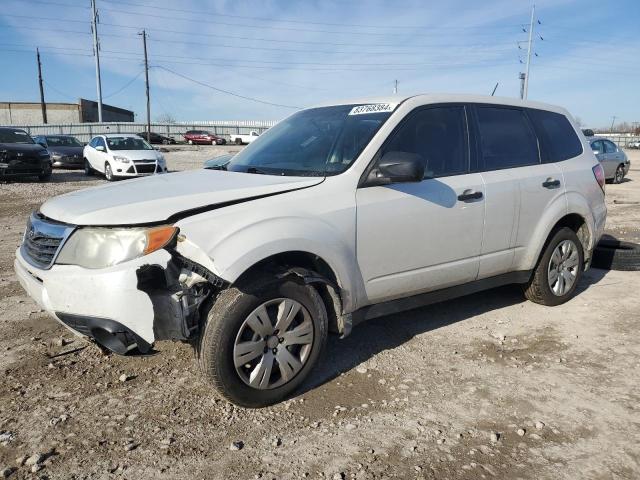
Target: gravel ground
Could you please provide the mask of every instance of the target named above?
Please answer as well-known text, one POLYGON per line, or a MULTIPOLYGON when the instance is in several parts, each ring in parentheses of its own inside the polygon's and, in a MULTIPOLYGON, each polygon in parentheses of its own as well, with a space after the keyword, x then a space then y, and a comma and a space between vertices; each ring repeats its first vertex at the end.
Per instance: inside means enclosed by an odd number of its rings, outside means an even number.
MULTIPOLYGON (((359 327, 345 341, 332 337, 320 365, 296 398, 261 411, 237 408, 218 398, 196 371, 190 346, 160 341, 157 355, 142 357, 106 356, 49 319, 22 291, 12 270, 13 250, 20 242, 27 214, 51 196, 104 182, 72 171, 55 171, 52 183, 0 183, 0 238, 5 248, 0 254, 0 468, 4 478, 139 478, 292 479, 296 478, 359 479, 406 478, 444 479, 514 478, 527 479, 579 479, 640 478, 640 386, 640 340, 637 334, 640 309, 640 272, 590 270, 583 279, 577 296, 565 305, 550 309, 525 301, 517 288, 507 287, 372 321, 359 327)), ((607 186, 608 232, 638 242, 640 235, 640 173, 640 152, 630 152, 633 167, 625 184, 607 186)), ((204 160, 236 147, 175 147, 166 154, 170 170, 199 168, 204 160)))

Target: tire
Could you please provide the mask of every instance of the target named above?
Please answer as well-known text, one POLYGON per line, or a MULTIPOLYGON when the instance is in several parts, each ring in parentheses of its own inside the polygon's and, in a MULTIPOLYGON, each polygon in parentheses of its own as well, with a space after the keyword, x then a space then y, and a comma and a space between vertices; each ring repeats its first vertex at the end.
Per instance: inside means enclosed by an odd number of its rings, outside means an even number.
POLYGON ((640 244, 618 240, 608 235, 604 235, 596 246, 594 251, 591 265, 595 268, 610 270, 631 271, 640 271, 640 244))
POLYGON ((238 145, 242 145, 242 140, 240 138, 236 138, 235 140, 235 144, 238 145))
POLYGON ((105 177, 107 181, 111 182, 115 180, 115 177, 113 173, 111 165, 107 162, 105 165, 105 177))
POLYGON ((584 265, 584 254, 582 245, 575 232, 566 226, 552 233, 535 268, 531 279, 524 287, 525 297, 532 302, 548 306, 555 306, 566 302, 572 297, 583 273, 584 265), (557 280, 550 282, 550 275, 557 275, 557 280), (571 246, 570 255, 567 250, 561 249, 567 247, 571 246), (560 257, 557 256, 556 250, 560 250, 560 257), (563 254, 567 251, 567 259, 563 254))
POLYGON ((171 143, 169 139, 163 139, 162 142, 163 145, 167 145, 171 143))
POLYGON ((86 158, 84 161, 84 174, 87 176, 92 176, 93 174, 93 170, 90 164, 86 158))
POLYGON ((624 171, 624 167, 622 164, 617 167, 612 183, 616 184, 620 184, 623 180, 625 175, 624 171))
POLYGON ((216 140, 212 140, 211 143, 212 146, 215 146, 217 144, 216 140))
POLYGON ((48 181, 51 179, 52 175, 52 170, 50 169, 39 175, 38 176, 39 181, 48 181))
POLYGON ((278 279, 273 276, 262 276, 244 288, 230 288, 222 292, 211 307, 196 346, 196 353, 200 369, 218 392, 231 403, 244 407, 257 408, 268 406, 286 399, 304 380, 313 368, 326 344, 328 328, 327 312, 320 296, 314 288, 293 277, 278 279), (292 337, 305 340, 305 344, 295 342, 288 346, 281 340, 287 335, 269 335, 270 330, 276 323, 275 314, 285 301, 298 304, 298 310, 285 333, 291 332, 291 328, 305 327, 306 334, 292 337), (255 312, 266 303, 270 323, 256 323, 267 330, 262 337, 248 325, 250 318, 256 319, 255 312), (257 343, 257 348, 253 350, 254 354, 241 358, 237 367, 233 356, 239 358, 243 351, 236 351, 236 345, 246 342, 257 343), (266 377, 260 368, 264 363, 271 366, 266 377), (300 366, 295 368, 296 363, 278 362, 283 358, 296 360, 300 366), (249 385, 252 379, 264 385, 249 385), (288 381, 283 373, 292 376, 288 381))
POLYGON ((193 141, 192 140, 188 140, 188 144, 191 145, 193 145, 193 141))

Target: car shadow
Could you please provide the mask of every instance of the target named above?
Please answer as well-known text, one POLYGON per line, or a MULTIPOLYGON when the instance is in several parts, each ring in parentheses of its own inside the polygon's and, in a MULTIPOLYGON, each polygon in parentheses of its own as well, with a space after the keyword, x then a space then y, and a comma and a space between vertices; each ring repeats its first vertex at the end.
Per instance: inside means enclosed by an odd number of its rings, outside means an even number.
MULTIPOLYGON (((489 312, 526 302, 520 287, 516 285, 509 285, 416 309, 370 320, 355 327, 350 336, 341 340, 335 335, 330 336, 324 354, 325 361, 320 362, 310 377, 303 384, 297 395, 306 393, 338 377, 341 373, 349 371, 380 352, 393 349, 409 341, 419 335, 489 312)), ((607 275, 607 270, 591 269, 584 274, 576 291, 577 295, 597 286, 607 275)))

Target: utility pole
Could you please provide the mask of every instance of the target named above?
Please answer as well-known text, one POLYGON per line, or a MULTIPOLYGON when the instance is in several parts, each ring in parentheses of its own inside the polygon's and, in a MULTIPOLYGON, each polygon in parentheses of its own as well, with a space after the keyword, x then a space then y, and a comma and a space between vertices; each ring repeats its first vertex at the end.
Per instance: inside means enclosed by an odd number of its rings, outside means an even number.
POLYGON ((498 81, 494 87, 493 92, 492 90, 491 96, 495 96, 494 95, 498 87, 499 83, 498 81))
POLYGON ((613 132, 613 128, 615 120, 618 117, 616 116, 612 116, 612 120, 610 128, 610 133, 612 133, 613 132))
POLYGON ((37 53, 37 57, 38 73, 39 83, 40 95, 43 123, 46 124, 48 123, 47 118, 46 104, 45 102, 43 84, 41 64, 39 51, 38 47, 36 51, 37 53))
POLYGON ((398 93, 398 80, 396 79, 394 83, 394 89, 393 93, 396 94, 398 93))
POLYGON ((100 67, 99 52, 100 48, 99 43, 97 25, 99 20, 96 5, 96 0, 91 0, 92 12, 92 26, 96 73, 96 83, 98 102, 98 122, 102 123, 103 119, 102 114, 102 95, 101 80, 100 67))
POLYGON ((530 73, 530 68, 532 48, 532 43, 534 23, 535 9, 535 4, 532 4, 531 15, 529 30, 527 59, 526 66, 526 71, 525 75, 524 84, 523 99, 526 100, 528 96, 528 88, 530 73))
POLYGON ((138 35, 142 35, 143 40, 144 56, 145 73, 146 89, 146 101, 147 123, 147 141, 150 142, 150 128, 151 130, 150 121, 150 95, 149 88, 148 65, 147 47, 146 40, 146 30, 144 30, 138 35))
POLYGON ((520 98, 523 99, 525 99, 524 98, 525 78, 526 74, 521 72, 520 74, 519 72, 520 86, 520 98))

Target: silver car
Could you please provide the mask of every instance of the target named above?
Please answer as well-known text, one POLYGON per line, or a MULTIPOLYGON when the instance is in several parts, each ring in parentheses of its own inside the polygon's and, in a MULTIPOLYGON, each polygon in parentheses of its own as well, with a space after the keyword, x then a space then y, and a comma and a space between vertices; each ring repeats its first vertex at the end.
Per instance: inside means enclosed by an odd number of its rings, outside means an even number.
POLYGON ((630 166, 630 162, 623 150, 610 140, 602 137, 590 137, 588 140, 594 153, 604 169, 605 178, 617 184, 622 182, 628 171, 630 166))

